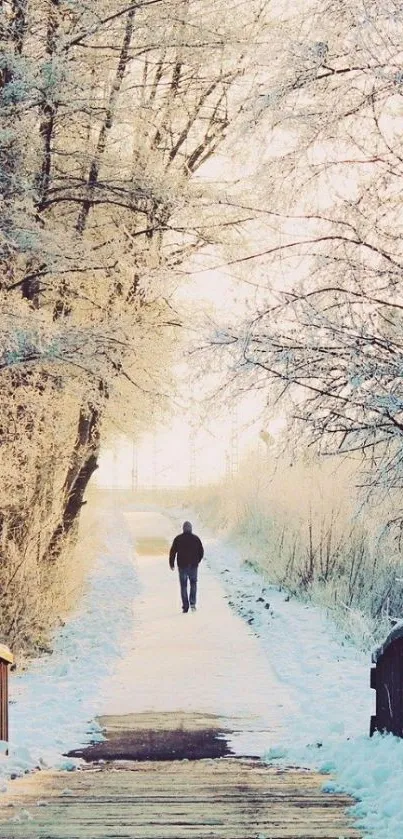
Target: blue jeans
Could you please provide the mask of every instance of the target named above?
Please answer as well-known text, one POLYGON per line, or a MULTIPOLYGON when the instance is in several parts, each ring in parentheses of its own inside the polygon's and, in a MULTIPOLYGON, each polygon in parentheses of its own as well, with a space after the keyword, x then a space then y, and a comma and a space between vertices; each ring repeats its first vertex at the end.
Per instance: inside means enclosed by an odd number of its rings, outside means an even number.
POLYGON ((180 587, 181 591, 182 605, 184 611, 188 611, 190 606, 196 606, 197 585, 198 567, 196 566, 186 566, 188 567, 178 569, 179 573, 180 587), (188 596, 188 579, 190 583, 190 593, 188 596))

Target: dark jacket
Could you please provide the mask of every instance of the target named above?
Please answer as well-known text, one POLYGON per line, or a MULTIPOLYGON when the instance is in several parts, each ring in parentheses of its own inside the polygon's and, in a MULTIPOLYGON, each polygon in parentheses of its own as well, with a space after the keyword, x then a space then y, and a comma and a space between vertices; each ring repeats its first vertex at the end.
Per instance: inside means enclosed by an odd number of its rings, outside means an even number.
POLYGON ((183 568, 189 566, 197 566, 203 557, 204 551, 202 543, 198 536, 192 533, 185 532, 175 537, 170 550, 169 561, 171 568, 174 568, 176 556, 178 568, 183 568))

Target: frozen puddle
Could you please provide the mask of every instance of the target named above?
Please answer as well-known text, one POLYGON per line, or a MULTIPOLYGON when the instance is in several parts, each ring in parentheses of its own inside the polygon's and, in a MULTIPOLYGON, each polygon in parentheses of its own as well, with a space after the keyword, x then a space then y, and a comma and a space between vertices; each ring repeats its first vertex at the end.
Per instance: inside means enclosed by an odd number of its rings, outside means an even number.
POLYGON ((218 726, 231 754, 247 756, 260 756, 281 739, 282 722, 294 709, 286 689, 278 681, 253 632, 227 605, 223 588, 204 563, 200 566, 198 605, 197 613, 182 614, 177 573, 170 570, 168 563, 168 548, 175 534, 168 518, 155 513, 127 513, 125 519, 137 548, 135 563, 142 593, 136 600, 136 620, 131 637, 126 644, 126 653, 102 689, 102 716, 117 717, 149 713, 181 716, 206 715, 222 721, 218 726), (149 551, 153 538, 159 546, 165 543, 165 553, 141 553, 141 546, 146 544, 149 551))

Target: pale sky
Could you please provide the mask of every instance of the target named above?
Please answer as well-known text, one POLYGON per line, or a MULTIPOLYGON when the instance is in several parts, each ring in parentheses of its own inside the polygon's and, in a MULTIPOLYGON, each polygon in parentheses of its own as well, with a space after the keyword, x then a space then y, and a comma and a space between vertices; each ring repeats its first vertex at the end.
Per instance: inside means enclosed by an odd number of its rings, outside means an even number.
POLYGON ((229 410, 226 417, 214 418, 200 426, 188 418, 175 417, 171 420, 168 428, 156 429, 155 433, 146 435, 136 444, 124 437, 115 443, 114 450, 107 450, 102 453, 96 479, 98 484, 104 486, 119 486, 129 488, 137 482, 140 487, 167 486, 187 486, 191 481, 195 483, 208 483, 225 475, 228 470, 236 469, 237 461, 247 449, 258 444, 262 423, 259 416, 261 407, 252 396, 241 412, 229 410))
MULTIPOLYGON (((220 478, 234 470, 242 455, 252 446, 258 445, 263 424, 262 417, 262 396, 253 393, 236 406, 230 405, 218 416, 211 416, 201 424, 199 417, 174 416, 169 422, 169 427, 158 428, 152 433, 144 435, 136 444, 124 437, 116 441, 113 450, 106 450, 102 452, 95 482, 103 486, 139 487, 168 486, 186 486, 190 483, 206 483, 220 478)), ((177 301, 192 305, 202 317, 202 311, 212 311, 219 319, 227 321, 244 314, 247 301, 257 297, 254 287, 237 279, 230 267, 217 270, 205 269, 204 265, 224 263, 225 257, 217 251, 194 259, 190 267, 189 279, 177 290, 177 301)), ((210 177, 215 180, 221 175, 224 182, 231 177, 239 177, 241 167, 231 168, 231 162, 221 156, 202 173, 206 180, 210 177)), ((275 419, 270 430, 275 433, 280 424, 275 419)), ((178 382, 181 378, 181 372, 178 368, 178 382)), ((196 384, 194 392, 201 394, 196 384)))

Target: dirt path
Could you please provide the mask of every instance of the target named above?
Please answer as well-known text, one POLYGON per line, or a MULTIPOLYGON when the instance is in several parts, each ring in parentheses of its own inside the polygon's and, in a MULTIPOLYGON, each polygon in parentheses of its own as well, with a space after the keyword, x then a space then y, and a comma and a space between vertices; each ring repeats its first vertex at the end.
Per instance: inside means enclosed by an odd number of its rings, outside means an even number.
POLYGON ((166 517, 143 513, 126 517, 137 545, 137 563, 142 591, 136 606, 136 623, 125 653, 102 693, 104 714, 99 720, 105 732, 105 741, 73 752, 87 762, 76 772, 43 771, 15 781, 3 797, 0 812, 0 839, 208 839, 345 839, 361 835, 352 828, 345 810, 352 801, 345 796, 322 793, 323 776, 303 770, 282 770, 264 765, 258 758, 271 745, 280 741, 282 727, 293 702, 270 668, 254 634, 226 605, 221 585, 205 567, 201 570, 199 608, 196 614, 181 614, 177 576, 168 569, 166 550, 174 534, 166 517))

